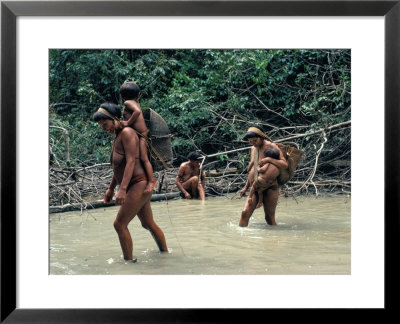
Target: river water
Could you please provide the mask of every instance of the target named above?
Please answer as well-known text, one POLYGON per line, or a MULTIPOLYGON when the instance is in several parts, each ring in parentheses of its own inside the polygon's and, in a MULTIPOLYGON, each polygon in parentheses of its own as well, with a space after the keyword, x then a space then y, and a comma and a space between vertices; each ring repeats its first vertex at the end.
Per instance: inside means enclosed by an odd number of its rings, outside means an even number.
POLYGON ((122 275, 155 274, 153 275, 216 274, 351 274, 351 199, 345 196, 280 198, 276 213, 277 226, 268 226, 265 221, 262 208, 257 209, 251 218, 247 228, 238 227, 239 218, 246 199, 232 196, 229 197, 208 198, 204 203, 198 200, 172 200, 151 203, 155 220, 164 232, 170 253, 160 253, 149 232, 141 227, 140 222, 136 217, 128 226, 133 239, 134 256, 139 260, 135 263, 126 263, 123 259, 117 235, 112 225, 118 209, 116 206, 80 212, 68 212, 50 215, 49 232, 49 274, 54 275, 91 275, 98 274, 122 275))

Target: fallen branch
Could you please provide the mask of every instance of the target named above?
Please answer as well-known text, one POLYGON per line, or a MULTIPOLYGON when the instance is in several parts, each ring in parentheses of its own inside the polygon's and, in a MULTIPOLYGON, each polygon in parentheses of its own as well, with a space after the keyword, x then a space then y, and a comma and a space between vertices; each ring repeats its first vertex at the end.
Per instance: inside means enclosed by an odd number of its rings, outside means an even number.
MULTIPOLYGON (((66 204, 59 206, 50 206, 49 209, 49 213, 57 213, 76 210, 81 210, 82 208, 82 204, 78 203, 68 203, 70 204, 66 204)), ((99 200, 85 203, 84 209, 92 209, 104 207, 109 207, 116 206, 114 198, 110 204, 105 204, 103 200, 99 200)), ((159 194, 153 194, 150 200, 153 201, 157 201, 168 200, 180 197, 180 193, 178 192, 171 192, 173 193, 159 194)))

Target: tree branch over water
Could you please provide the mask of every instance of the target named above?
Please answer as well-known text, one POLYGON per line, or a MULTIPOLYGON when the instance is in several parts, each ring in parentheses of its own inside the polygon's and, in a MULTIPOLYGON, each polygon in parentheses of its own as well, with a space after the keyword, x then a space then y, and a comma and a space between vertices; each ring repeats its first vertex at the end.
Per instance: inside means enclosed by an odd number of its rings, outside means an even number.
POLYGON ((324 192, 338 192, 348 194, 351 190, 351 51, 342 49, 306 50, 247 49, 227 50, 122 50, 118 49, 102 50, 49 50, 50 117, 49 176, 50 205, 79 204, 86 208, 83 202, 101 200, 112 174, 109 162, 112 138, 90 120, 102 100, 122 104, 118 89, 124 81, 133 80, 141 86, 140 106, 150 107, 164 118, 173 136, 172 141, 175 161, 172 168, 161 174, 156 171, 156 177, 161 185, 157 187, 157 191, 169 193, 177 189, 174 183, 178 165, 186 160, 187 153, 198 150, 206 157, 203 165, 205 172, 209 174, 206 187, 208 196, 235 192, 243 186, 247 176, 246 168, 250 159, 250 145, 242 139, 249 126, 256 124, 263 127, 265 133, 277 143, 289 142, 305 152, 292 180, 282 187, 282 194, 289 196, 304 194, 320 194, 324 192))
MULTIPOLYGON (((340 155, 333 159, 328 159, 321 155, 329 136, 335 138, 331 132, 349 132, 350 120, 319 130, 309 132, 303 127, 304 133, 276 139, 275 142, 280 143, 312 137, 307 147, 317 146, 319 140, 318 149, 307 151, 296 172, 293 179, 283 187, 283 194, 288 195, 309 193, 310 185, 313 189, 313 194, 317 195, 321 192, 342 192, 348 194, 351 186, 350 177, 350 163, 346 163, 346 157, 340 155), (321 164, 326 171, 317 173, 321 164)), ((112 174, 110 163, 100 163, 85 167, 77 167, 61 168, 57 165, 50 166, 50 206, 72 205, 79 206, 84 209, 88 207, 88 201, 95 205, 100 205, 96 200, 101 200, 111 180, 112 174)), ((240 159, 246 151, 250 152, 251 146, 246 146, 235 149, 204 155, 204 163, 203 167, 207 176, 207 182, 206 189, 208 196, 226 195, 228 193, 235 193, 243 187, 247 178, 246 164, 240 159), (228 157, 225 161, 219 157, 228 157)), ((178 168, 173 168, 166 170, 164 177, 162 172, 155 172, 155 178, 158 179, 159 185, 157 193, 172 193, 177 191, 175 180, 178 168)), ((341 144, 335 150, 340 150, 341 144)), ((334 149, 330 148, 331 154, 334 149)))

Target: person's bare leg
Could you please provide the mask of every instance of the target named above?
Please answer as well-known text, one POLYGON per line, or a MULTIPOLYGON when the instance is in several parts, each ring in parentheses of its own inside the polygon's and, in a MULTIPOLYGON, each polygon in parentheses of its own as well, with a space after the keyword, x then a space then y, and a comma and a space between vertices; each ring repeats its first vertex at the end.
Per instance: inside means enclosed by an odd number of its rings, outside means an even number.
POLYGON ((147 146, 147 142, 146 138, 142 137, 141 136, 139 141, 140 153, 140 158, 143 164, 144 169, 146 173, 148 181, 146 187, 144 191, 144 193, 151 193, 156 185, 156 181, 154 179, 153 169, 151 164, 148 158, 147 146))
POLYGON ((198 198, 199 194, 198 187, 199 181, 199 177, 195 176, 194 176, 189 179, 191 183, 191 190, 193 198, 198 198))
POLYGON ((252 168, 249 172, 249 174, 246 181, 245 185, 241 191, 240 192, 240 197, 243 197, 248 189, 250 186, 251 188, 251 183, 250 179, 253 179, 254 175, 254 171, 252 168))
POLYGON ((197 183, 198 181, 198 177, 194 177, 190 178, 182 184, 183 188, 191 195, 191 198, 194 198, 193 187, 193 182, 197 183))
POLYGON ((146 185, 145 181, 133 185, 133 187, 128 190, 125 202, 120 208, 117 215, 113 225, 118 235, 124 259, 129 260, 136 261, 133 257, 133 246, 132 239, 130 233, 128 229, 128 225, 130 222, 136 215, 148 197, 143 197, 143 191, 146 185))
POLYGON ((259 197, 256 207, 256 209, 261 207, 263 204, 263 193, 265 189, 258 188, 257 192, 257 196, 259 197))
POLYGON ((278 200, 279 194, 279 188, 277 184, 277 183, 264 192, 263 199, 264 207, 264 211, 266 222, 270 225, 277 225, 276 221, 275 220, 275 212, 278 200))
POLYGON ((256 191, 255 186, 254 184, 253 184, 250 189, 250 191, 248 197, 248 202, 251 203, 252 203, 253 199, 253 197, 256 191))
POLYGON ((239 226, 242 227, 247 227, 249 222, 249 220, 255 209, 256 208, 257 200, 257 199, 255 192, 252 197, 249 196, 246 200, 246 202, 241 214, 241 217, 239 222, 239 226))
POLYGON ((153 216, 151 206, 149 201, 145 203, 145 204, 142 208, 138 213, 138 216, 140 220, 142 225, 145 229, 149 230, 155 241, 161 253, 162 252, 168 252, 168 250, 164 234, 163 232, 155 222, 153 216))

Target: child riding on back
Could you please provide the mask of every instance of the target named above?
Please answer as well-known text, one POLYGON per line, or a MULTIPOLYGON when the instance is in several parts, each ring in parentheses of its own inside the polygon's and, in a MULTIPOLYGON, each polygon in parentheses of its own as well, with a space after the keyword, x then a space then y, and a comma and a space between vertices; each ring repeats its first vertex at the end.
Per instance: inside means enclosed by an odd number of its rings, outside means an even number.
POLYGON ((133 82, 124 82, 120 88, 120 93, 121 97, 124 102, 124 112, 123 110, 124 118, 128 120, 121 122, 122 127, 131 127, 140 134, 139 138, 140 138, 139 144, 140 148, 140 160, 142 161, 148 180, 144 193, 148 193, 152 191, 156 184, 153 173, 153 169, 148 157, 147 148, 147 142, 149 131, 147 128, 143 115, 142 110, 138 102, 141 93, 138 85, 133 82))

